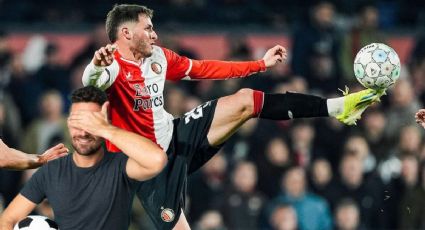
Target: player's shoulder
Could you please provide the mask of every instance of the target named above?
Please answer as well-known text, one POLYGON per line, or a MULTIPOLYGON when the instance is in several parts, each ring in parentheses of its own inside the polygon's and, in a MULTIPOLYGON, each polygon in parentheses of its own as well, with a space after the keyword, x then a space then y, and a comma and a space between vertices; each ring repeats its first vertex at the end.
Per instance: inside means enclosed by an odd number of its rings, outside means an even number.
POLYGON ((48 173, 50 171, 54 171, 58 170, 62 168, 67 164, 69 164, 72 159, 72 154, 68 154, 67 156, 61 157, 54 160, 52 160, 40 167, 39 171, 44 171, 48 173))
POLYGON ((60 166, 60 165, 68 163, 72 160, 72 154, 69 154, 67 155, 48 162, 46 165, 54 167, 60 166))
POLYGON ((160 46, 154 45, 153 46, 153 55, 162 55, 160 56, 166 55, 166 54, 169 50, 166 48, 160 46))

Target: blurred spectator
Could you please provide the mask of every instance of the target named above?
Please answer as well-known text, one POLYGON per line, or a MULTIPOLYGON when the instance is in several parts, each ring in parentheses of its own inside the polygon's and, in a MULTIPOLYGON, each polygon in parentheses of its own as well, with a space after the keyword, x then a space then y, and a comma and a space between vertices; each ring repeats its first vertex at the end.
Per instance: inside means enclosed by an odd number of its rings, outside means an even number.
POLYGON ((58 90, 65 99, 70 92, 70 88, 69 75, 68 71, 62 66, 57 45, 53 43, 48 43, 45 49, 45 61, 43 65, 36 71, 32 77, 37 81, 41 83, 43 90, 47 90, 52 89, 58 90))
POLYGON ((309 182, 312 193, 313 192, 323 197, 329 202, 332 200, 331 193, 331 189, 334 183, 334 181, 332 169, 330 164, 326 159, 322 158, 318 158, 313 161, 311 165, 311 169, 309 178, 309 182))
POLYGON ((286 204, 279 204, 273 211, 270 217, 269 221, 271 226, 273 230, 296 230, 298 229, 298 225, 297 216, 295 209, 291 206, 286 204))
POLYGON ((219 208, 219 204, 222 198, 227 182, 226 174, 227 172, 227 162, 223 152, 217 154, 203 166, 200 170, 189 177, 188 188, 189 206, 189 213, 188 217, 190 222, 193 223, 197 222, 205 210, 215 209, 219 208))
POLYGON ((269 140, 266 138, 261 138, 261 135, 258 131, 260 121, 257 119, 250 119, 242 125, 236 133, 229 139, 224 147, 225 152, 229 154, 227 157, 232 165, 239 161, 244 160, 251 158, 255 159, 261 155, 263 149, 262 146, 263 141, 269 140))
POLYGON ((38 101, 40 96, 42 93, 42 84, 38 81, 29 75, 24 68, 23 61, 20 55, 15 55, 11 61, 11 81, 8 87, 9 91, 13 98, 20 112, 22 124, 23 127, 27 127, 27 126, 34 118, 38 116, 38 108, 37 103, 28 103, 29 98, 33 102, 38 101))
POLYGON ((367 229, 362 226, 361 225, 360 215, 360 211, 357 205, 353 200, 349 199, 344 199, 346 200, 341 200, 337 205, 335 211, 335 229, 338 230, 362 230, 367 229))
POLYGON ((231 229, 253 229, 257 227, 260 214, 266 199, 256 190, 256 186, 258 178, 257 175, 257 168, 252 162, 240 161, 235 167, 232 174, 232 184, 230 189, 226 193, 223 199, 224 202, 221 208, 225 224, 231 229))
POLYGON ((401 216, 400 221, 399 229, 425 229, 425 198, 424 200, 425 194, 425 162, 421 162, 420 170, 419 178, 420 178, 418 186, 404 196, 399 207, 399 216, 401 216))
POLYGON ((345 35, 341 51, 341 56, 343 72, 344 76, 347 81, 352 82, 356 81, 353 72, 353 67, 354 59, 358 51, 363 47, 368 44, 373 43, 381 43, 385 42, 384 37, 378 29, 379 23, 379 12, 377 8, 372 5, 366 5, 361 9, 360 13, 360 17, 356 25, 345 35))
POLYGON ((346 198, 350 198, 356 201, 359 207, 361 218, 366 228, 377 229, 380 227, 382 217, 380 215, 379 208, 381 207, 382 197, 382 184, 380 180, 372 174, 366 177, 364 174, 364 160, 356 154, 348 152, 349 153, 344 154, 341 160, 340 167, 340 177, 335 186, 333 186, 331 194, 333 207, 336 207, 339 201, 346 198))
MULTIPOLYGON (((3 96, 2 101, 0 98, 0 138, 9 146, 16 148, 19 146, 20 139, 18 139, 21 132, 20 127, 19 113, 16 108, 13 104, 9 97, 4 93, 0 97, 3 96)), ((13 171, 2 169, 0 169, 0 199, 2 204, 0 208, 6 207, 18 193, 20 189, 20 183, 22 175, 22 172, 18 171, 13 171)))
POLYGON ((258 189, 265 194, 268 198, 272 198, 278 195, 279 191, 279 184, 281 180, 281 176, 291 164, 293 160, 287 143, 284 139, 279 137, 274 138, 270 139, 266 146, 264 154, 260 153, 255 155, 255 162, 258 168, 258 174, 260 179, 258 182, 258 189))
POLYGON ((306 175, 305 170, 301 167, 294 167, 287 170, 282 180, 282 194, 271 201, 272 206, 274 203, 275 205, 283 203, 292 205, 296 211, 298 222, 298 226, 300 230, 309 229, 309 230, 320 229, 330 229, 332 225, 332 219, 330 210, 328 204, 323 198, 307 191, 306 175))
POLYGON ((21 134, 21 127, 20 114, 18 109, 16 105, 10 92, 9 87, 12 76, 12 67, 13 55, 9 49, 9 45, 7 41, 7 34, 0 30, 0 108, 1 112, 0 117, 0 136, 9 146, 16 147, 21 134))
POLYGON ((357 135, 353 135, 348 138, 345 143, 344 148, 344 153, 349 153, 354 154, 360 158, 363 162, 363 172, 366 173, 370 173, 374 171, 377 163, 376 161, 376 157, 370 152, 370 149, 368 144, 363 136, 357 135))
POLYGON ((291 148, 294 154, 295 158, 295 164, 305 168, 309 166, 312 159, 314 155, 313 141, 315 137, 315 131, 311 124, 305 121, 302 121, 294 123, 290 132, 291 140, 291 148))
POLYGON ((203 214, 200 219, 196 224, 194 228, 194 230, 225 230, 227 229, 224 224, 222 215, 218 211, 214 210, 209 210, 204 213, 203 214))
POLYGON ((420 105, 414 96, 414 91, 412 86, 410 82, 406 79, 401 78, 397 81, 395 85, 390 92, 390 97, 391 105, 389 109, 386 114, 387 116, 386 135, 392 143, 397 143, 396 141, 398 137, 399 131, 403 126, 412 125, 416 124, 414 117, 415 113, 420 109, 420 105))
POLYGON ((294 74, 300 75, 306 78, 308 83, 313 89, 325 92, 335 92, 339 85, 340 67, 339 59, 340 47, 340 38, 333 24, 335 11, 331 2, 320 2, 311 10, 311 21, 306 25, 296 30, 293 37, 292 60, 291 66, 294 74))
POLYGON ((414 124, 403 127, 402 128, 399 133, 398 150, 399 154, 410 154, 419 156, 421 144, 422 136, 421 129, 415 124, 416 125, 412 125, 414 124))
MULTIPOLYGON (((384 202, 383 211, 384 209, 387 216, 386 227, 393 228, 400 225, 399 218, 400 214, 408 214, 404 212, 407 206, 406 203, 413 190, 417 187, 419 180, 419 165, 418 158, 414 155, 405 154, 405 155, 400 156, 401 165, 401 169, 399 175, 394 177, 390 182, 386 189, 384 193, 384 202)), ((401 228, 404 229, 411 229, 409 228, 401 228)))
POLYGON ((416 94, 419 98, 422 104, 425 105, 425 31, 423 25, 420 29, 420 32, 416 39, 416 43, 412 51, 410 59, 409 68, 411 75, 413 86, 416 94))
POLYGON ((330 162, 333 169, 336 169, 339 162, 340 156, 343 149, 344 142, 351 129, 340 122, 336 119, 330 118, 321 118, 315 120, 315 129, 317 134, 314 143, 315 157, 321 157, 326 159, 330 162))
MULTIPOLYGON (((0 30, 0 137, 7 145, 15 148, 19 146, 19 142, 21 137, 21 123, 19 110, 15 104, 13 99, 9 93, 9 86, 12 76, 12 63, 13 57, 11 52, 9 49, 9 45, 7 41, 7 34, 0 30)), ((21 172, 4 170, 0 168, 0 213, 6 205, 8 205, 17 194, 20 188, 20 181, 22 174, 21 172)))
POLYGON ((362 131, 362 135, 366 140, 369 146, 371 151, 377 159, 378 162, 388 157, 389 145, 386 140, 385 137, 386 117, 381 109, 377 108, 371 108, 364 112, 361 123, 362 131))
POLYGON ((30 37, 25 49, 22 54, 22 60, 23 66, 25 71, 31 74, 35 72, 45 63, 46 59, 46 53, 45 51, 48 45, 48 42, 46 38, 41 35, 36 34, 30 37), (33 58, 36 57, 38 58, 33 58))
MULTIPOLYGON (((175 117, 180 117, 185 113, 189 111, 185 111, 184 103, 186 98, 185 92, 178 87, 177 86, 167 85, 168 86, 164 95, 166 97, 165 102, 165 106, 164 106, 167 111, 175 117)), ((163 98, 161 102, 164 102, 163 98)))
POLYGON ((41 117, 33 121, 30 125, 23 139, 22 146, 23 151, 31 153, 41 153, 55 144, 62 143, 69 147, 71 146, 70 137, 67 128, 67 120, 63 112, 63 101, 61 96, 58 91, 53 90, 47 91, 42 95, 39 105, 40 107, 41 117))
POLYGON ((76 54, 69 67, 70 69, 74 69, 76 67, 80 65, 82 65, 86 66, 91 61, 96 50, 97 50, 101 47, 104 46, 110 42, 107 36, 104 23, 100 23, 96 25, 95 24, 92 34, 91 34, 89 39, 90 39, 86 46, 78 53, 76 54))

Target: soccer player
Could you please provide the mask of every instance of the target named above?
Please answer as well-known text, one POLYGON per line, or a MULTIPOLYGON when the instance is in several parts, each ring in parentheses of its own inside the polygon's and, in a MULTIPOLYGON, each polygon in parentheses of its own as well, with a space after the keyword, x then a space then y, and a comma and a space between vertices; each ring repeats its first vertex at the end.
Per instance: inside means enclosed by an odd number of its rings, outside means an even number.
POLYGON ((106 118, 107 97, 104 92, 97 88, 90 86, 76 90, 72 95, 72 102, 68 124, 74 150, 74 153, 49 163, 40 168, 25 185, 18 196, 13 200, 0 217, 0 229, 12 229, 15 223, 24 218, 46 197, 53 209, 55 219, 61 230, 88 229, 92 230, 115 229, 128 229, 133 197, 139 182, 153 177, 159 173, 167 163, 166 153, 150 140, 134 133, 118 128, 109 124, 106 118), (102 147, 105 138, 122 150, 122 153, 116 153, 112 154, 102 147))
MULTIPOLYGON (((295 118, 332 116, 347 124, 354 124, 361 114, 371 103, 376 102, 383 93, 372 90, 366 90, 329 100, 316 96, 293 93, 277 94, 268 94, 250 89, 242 89, 235 94, 205 103, 187 113, 180 119, 175 119, 163 109, 164 101, 163 93, 165 80, 222 79, 244 77, 267 69, 286 59, 286 50, 278 45, 268 50, 262 60, 243 62, 230 62, 207 60, 193 60, 179 55, 168 49, 154 45, 157 38, 151 19, 154 12, 144 6, 134 5, 116 5, 107 15, 106 28, 111 44, 101 48, 95 52, 92 62, 86 68, 83 75, 83 85, 93 85, 107 92, 111 108, 110 113, 112 124, 137 133, 155 142, 167 153, 169 162, 163 172, 153 179, 143 183, 137 193, 149 215, 158 229, 189 228, 185 216, 181 215, 184 202, 184 192, 187 176, 199 168, 213 156, 227 139, 248 119, 257 117, 266 119, 283 120, 295 118)), ((108 148, 111 152, 120 150, 112 143, 108 143, 108 148)))
POLYGON ((41 166, 49 161, 53 160, 60 157, 67 156, 68 150, 63 144, 59 144, 49 149, 40 155, 34 154, 28 154, 16 149, 8 147, 0 138, 0 168, 16 170, 33 169, 41 166))

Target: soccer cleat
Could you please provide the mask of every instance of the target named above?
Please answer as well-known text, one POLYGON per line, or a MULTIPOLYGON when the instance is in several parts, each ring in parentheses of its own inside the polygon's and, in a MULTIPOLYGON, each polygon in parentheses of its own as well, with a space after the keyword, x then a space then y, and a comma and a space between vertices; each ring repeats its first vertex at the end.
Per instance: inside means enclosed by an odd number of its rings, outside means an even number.
POLYGON ((356 125, 356 121, 361 118, 361 114, 364 112, 367 107, 376 102, 379 102, 381 96, 386 94, 384 89, 381 90, 367 89, 354 93, 349 93, 348 87, 346 87, 345 91, 342 91, 344 96, 344 108, 342 113, 336 117, 339 121, 345 124, 350 125, 356 125))

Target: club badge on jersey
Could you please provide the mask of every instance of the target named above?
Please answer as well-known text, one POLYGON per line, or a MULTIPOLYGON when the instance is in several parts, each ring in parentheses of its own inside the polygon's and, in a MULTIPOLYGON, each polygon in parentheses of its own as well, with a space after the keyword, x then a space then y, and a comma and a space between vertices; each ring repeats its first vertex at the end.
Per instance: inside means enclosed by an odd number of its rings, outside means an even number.
POLYGON ((174 220, 175 216, 175 214, 173 210, 169 208, 160 208, 162 209, 161 214, 161 219, 165 222, 172 222, 174 220))

